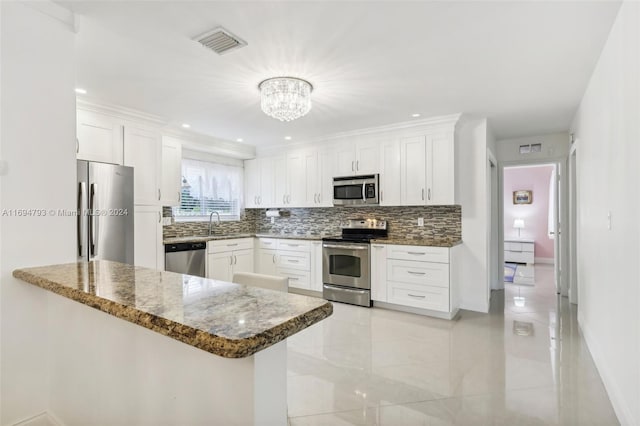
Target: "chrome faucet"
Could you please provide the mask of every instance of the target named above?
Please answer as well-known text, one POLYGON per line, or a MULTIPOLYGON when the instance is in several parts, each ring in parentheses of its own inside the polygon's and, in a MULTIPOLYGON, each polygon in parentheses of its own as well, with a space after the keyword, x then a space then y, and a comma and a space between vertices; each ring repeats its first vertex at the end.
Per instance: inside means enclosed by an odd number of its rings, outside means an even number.
POLYGON ((212 218, 215 213, 217 216, 217 223, 220 224, 220 216, 218 212, 216 211, 212 211, 210 215, 209 222, 209 235, 212 235, 212 218))

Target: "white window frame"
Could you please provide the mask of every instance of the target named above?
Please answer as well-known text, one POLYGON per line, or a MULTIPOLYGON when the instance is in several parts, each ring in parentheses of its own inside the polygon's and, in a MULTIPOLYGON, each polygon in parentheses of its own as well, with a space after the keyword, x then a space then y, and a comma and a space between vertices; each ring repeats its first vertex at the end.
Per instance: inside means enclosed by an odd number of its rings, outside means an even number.
MULTIPOLYGON (((233 168, 237 169, 238 174, 237 193, 237 199, 238 205, 237 210, 237 214, 231 214, 220 212, 220 221, 237 221, 241 220, 244 213, 244 204, 243 195, 244 191, 243 184, 243 178, 244 172, 243 167, 216 161, 206 159, 183 157, 181 164, 181 180, 185 180, 185 162, 200 162, 205 167, 215 168, 216 167, 233 168)), ((172 207, 175 222, 207 222, 210 218, 210 212, 204 215, 188 215, 179 213, 180 206, 172 207)), ((202 185, 202 182, 190 182, 186 181, 190 184, 197 185, 202 185)), ((182 199, 186 199, 183 195, 182 199)))

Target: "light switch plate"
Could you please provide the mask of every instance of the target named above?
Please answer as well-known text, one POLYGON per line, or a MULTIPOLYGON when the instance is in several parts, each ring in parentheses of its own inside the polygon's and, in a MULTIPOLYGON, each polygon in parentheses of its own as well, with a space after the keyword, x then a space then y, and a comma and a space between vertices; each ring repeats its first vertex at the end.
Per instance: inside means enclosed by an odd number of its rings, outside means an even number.
POLYGON ((424 225, 424 218, 421 217, 419 218, 418 219, 417 225, 420 227, 423 227, 424 225))
POLYGON ((167 225, 171 225, 171 217, 163 217, 162 222, 162 224, 166 226, 167 225))

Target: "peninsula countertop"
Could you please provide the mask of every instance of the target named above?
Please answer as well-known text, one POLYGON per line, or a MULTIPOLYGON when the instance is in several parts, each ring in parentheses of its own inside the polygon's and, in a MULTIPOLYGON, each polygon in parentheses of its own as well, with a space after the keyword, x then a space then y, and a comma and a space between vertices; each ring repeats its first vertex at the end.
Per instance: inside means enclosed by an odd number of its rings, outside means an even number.
POLYGON ((114 262, 100 260, 96 261, 18 269, 13 272, 14 277, 78 302, 216 355, 228 358, 241 358, 246 357, 277 343, 331 315, 333 311, 333 304, 322 299, 275 291, 175 273, 161 271, 114 262))

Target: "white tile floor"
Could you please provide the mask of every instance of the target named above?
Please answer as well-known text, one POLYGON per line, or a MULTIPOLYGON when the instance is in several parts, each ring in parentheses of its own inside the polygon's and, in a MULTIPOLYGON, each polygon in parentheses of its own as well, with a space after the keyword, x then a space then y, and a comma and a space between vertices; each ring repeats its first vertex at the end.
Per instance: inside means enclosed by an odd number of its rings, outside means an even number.
POLYGON ((509 284, 504 291, 493 292, 491 314, 462 311, 457 320, 447 321, 375 308, 369 309, 336 303, 331 317, 290 338, 288 342, 288 406, 291 425, 543 425, 614 425, 618 422, 578 327, 575 308, 565 298, 556 298, 551 265, 535 266, 536 285, 523 287, 509 284), (513 297, 518 295, 525 298, 524 306, 515 306, 513 297))

